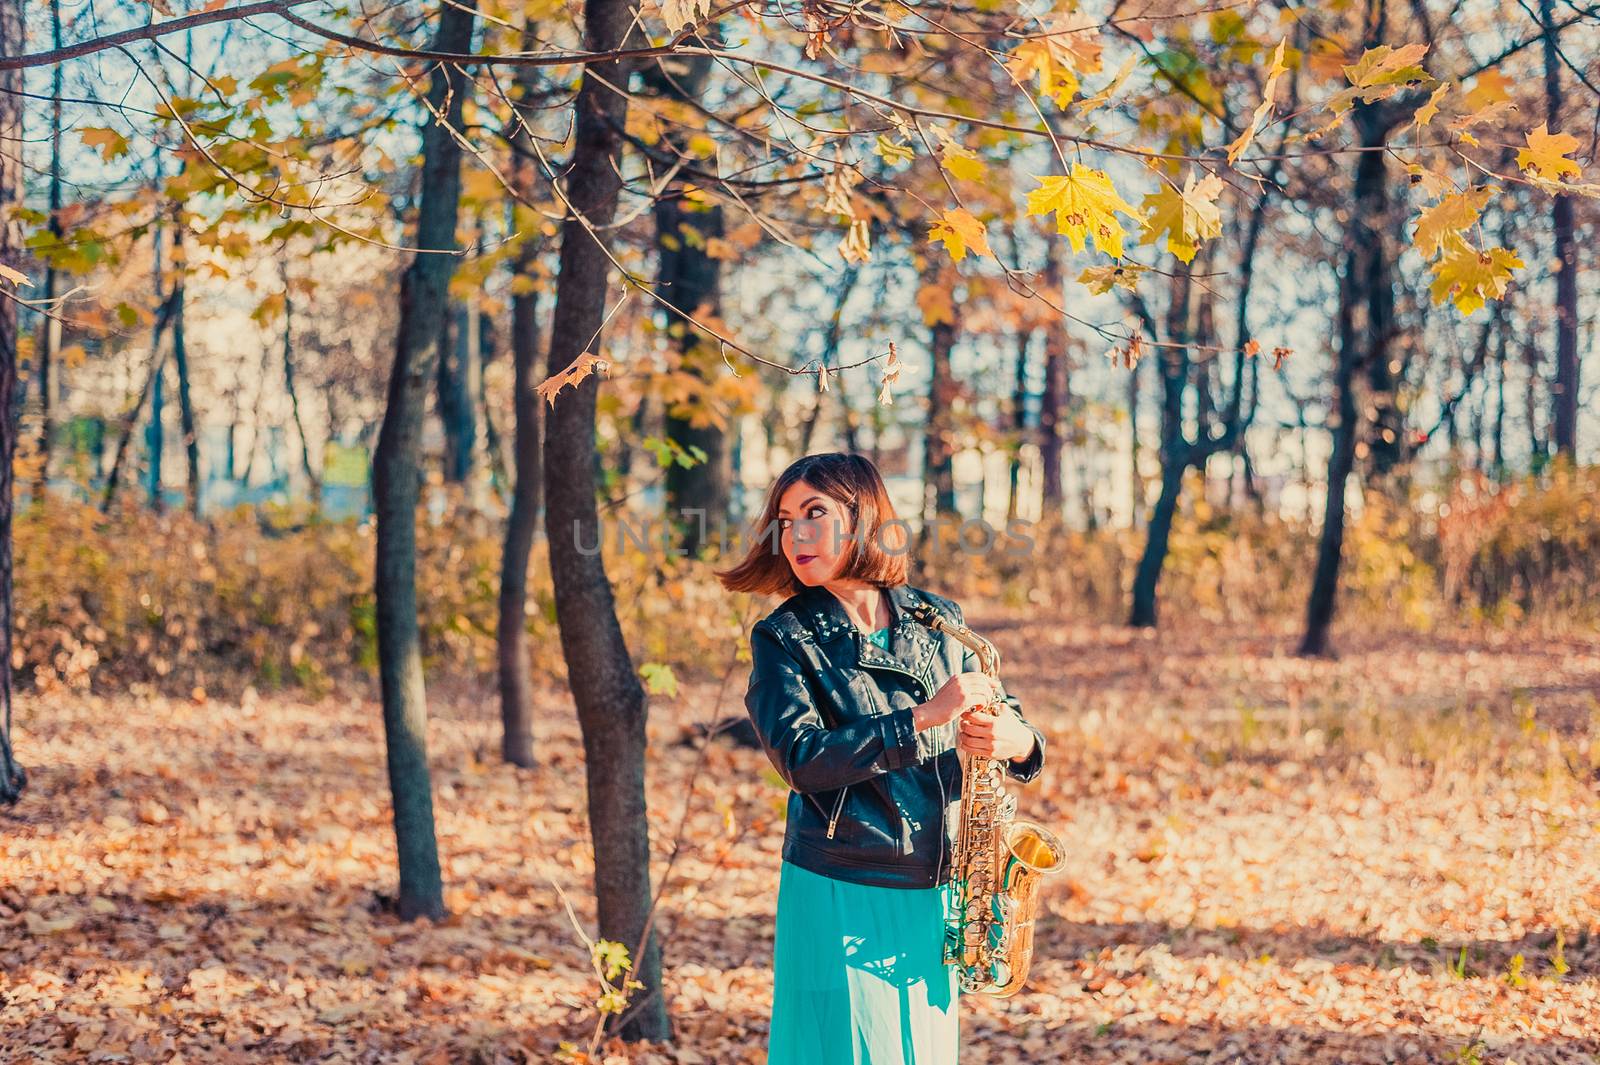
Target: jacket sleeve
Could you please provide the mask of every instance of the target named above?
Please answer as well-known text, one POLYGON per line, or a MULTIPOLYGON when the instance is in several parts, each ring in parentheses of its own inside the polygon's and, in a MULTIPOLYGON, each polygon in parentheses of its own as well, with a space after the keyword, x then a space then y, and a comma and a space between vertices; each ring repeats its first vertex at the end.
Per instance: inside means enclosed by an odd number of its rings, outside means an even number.
POLYGON ((911 709, 907 708, 852 721, 835 728, 827 727, 807 688, 800 664, 771 627, 759 622, 751 631, 752 676, 745 698, 745 705, 768 758, 788 785, 797 792, 808 793, 842 788, 918 761, 919 755, 911 709))
MULTIPOLYGON (((1041 731, 1024 717, 1018 697, 1005 692, 1003 680, 1001 686, 1005 701, 1016 715, 1033 734, 1035 739, 1034 749, 1026 759, 1019 763, 1007 759, 1004 764, 1007 774, 1020 783, 1027 783, 1039 776, 1043 765, 1046 741, 1041 731)), ((981 668, 976 652, 968 647, 963 654, 962 671, 979 672, 981 668)), ((951 602, 955 609, 957 623, 964 625, 964 616, 960 606, 951 602)))

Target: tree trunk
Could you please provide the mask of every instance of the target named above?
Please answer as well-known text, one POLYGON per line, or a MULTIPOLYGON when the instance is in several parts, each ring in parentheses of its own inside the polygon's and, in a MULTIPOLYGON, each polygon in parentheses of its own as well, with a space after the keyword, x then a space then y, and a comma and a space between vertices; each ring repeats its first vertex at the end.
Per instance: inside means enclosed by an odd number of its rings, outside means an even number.
MULTIPOLYGON (((528 567, 543 500, 541 420, 544 401, 533 391, 539 382, 538 351, 537 291, 533 286, 539 246, 531 237, 536 228, 529 226, 516 254, 513 289, 511 345, 514 365, 514 482, 503 551, 497 643, 502 723, 502 757, 509 763, 528 768, 535 763, 532 735, 533 717, 532 681, 526 623, 528 567)), ((528 130, 519 124, 511 143, 514 154, 511 182, 520 200, 534 201, 539 183, 528 130)), ((531 109, 537 82, 535 67, 517 67, 520 102, 531 109)), ((531 51, 535 46, 531 24, 524 30, 524 47, 531 51)), ((529 109, 521 114, 530 125, 535 117, 529 109)))
MULTIPOLYGON (((148 481, 146 487, 151 508, 158 514, 165 512, 165 504, 162 491, 163 482, 165 382, 164 373, 164 358, 157 362, 152 378, 150 419, 146 427, 145 442, 148 481)), ((173 288, 173 320, 174 334, 181 319, 182 295, 181 284, 173 288)))
POLYGON ((1149 628, 1157 624, 1157 589, 1168 548, 1171 526, 1181 494, 1183 478, 1194 456, 1183 431, 1184 398, 1192 371, 1188 348, 1194 324, 1196 287, 1191 279, 1192 268, 1186 265, 1172 274, 1166 329, 1168 343, 1157 349, 1163 391, 1161 460, 1162 490, 1148 524, 1146 540, 1131 591, 1129 626, 1149 628))
MULTIPOLYGON (((1578 261, 1574 233, 1573 201, 1569 194, 1557 194, 1552 209, 1554 265, 1556 272, 1557 347, 1552 416, 1552 442, 1556 452, 1575 463, 1580 369, 1578 346, 1578 261)), ((1562 96, 1559 33, 1553 17, 1551 0, 1540 0, 1540 14, 1544 29, 1544 54, 1548 130, 1554 132, 1559 129, 1562 96)))
POLYGON ((1130 627, 1154 628, 1158 622, 1157 599, 1158 583, 1170 542, 1170 533, 1181 492, 1183 476, 1188 467, 1187 461, 1163 463, 1161 492, 1148 522, 1146 543, 1136 572, 1131 594, 1130 627))
MULTIPOLYGON (((544 445, 547 533, 561 642, 584 745, 589 818, 595 857, 595 884, 600 938, 623 943, 634 962, 633 976, 645 986, 634 991, 624 1012, 612 1019, 623 1038, 667 1039, 671 1031, 662 989, 659 940, 648 928, 653 914, 644 768, 647 702, 616 617, 614 596, 601 555, 595 479, 595 414, 600 378, 592 374, 576 386, 563 391, 548 414, 544 445)), ((626 61, 612 60, 589 65, 575 103, 574 148, 564 187, 571 212, 562 225, 557 291, 549 344, 548 371, 555 375, 574 363, 600 331, 609 284, 609 259, 600 237, 614 217, 620 191, 621 134, 628 101, 609 87, 628 85, 626 61)), ((588 0, 583 45, 590 52, 609 52, 623 45, 635 15, 628 0, 588 0)))
POLYGON ((955 328, 953 324, 942 321, 932 326, 930 347, 931 367, 928 420, 925 436, 925 498, 931 499, 934 515, 951 515, 957 512, 953 472, 952 404, 955 388, 951 365, 951 355, 954 344, 955 328))
POLYGON ((1384 151, 1374 150, 1385 143, 1390 127, 1374 117, 1365 104, 1357 104, 1354 119, 1364 147, 1357 164, 1352 211, 1346 237, 1346 271, 1341 286, 1338 316, 1339 353, 1335 379, 1335 400, 1338 410, 1327 477, 1327 498, 1312 589, 1308 600, 1306 629, 1299 648, 1300 655, 1326 655, 1332 652, 1330 633, 1335 610, 1345 524, 1345 497, 1348 478, 1353 468, 1360 421, 1356 391, 1361 375, 1377 362, 1387 363, 1394 326, 1394 297, 1388 246, 1392 224, 1384 151))
POLYGON ((1028 350, 1032 334, 1030 330, 1019 329, 1016 339, 1017 346, 1014 367, 1011 420, 1012 439, 1009 446, 1007 520, 1017 519, 1019 511, 1020 479, 1023 447, 1026 437, 1026 417, 1028 350))
POLYGON ((101 506, 102 512, 108 512, 115 499, 133 435, 146 400, 159 378, 164 360, 162 341, 176 305, 176 290, 161 303, 152 333, 150 366, 144 382, 132 408, 124 415, 111 470, 108 474, 101 506))
MULTIPOLYGON (((1040 438, 1042 493, 1042 518, 1058 518, 1062 516, 1064 499, 1063 456, 1065 433, 1063 418, 1066 408, 1069 373, 1066 324, 1065 320, 1052 320, 1044 326, 1044 352, 1045 364, 1040 416, 1040 438)), ((1047 261, 1043 283, 1049 293, 1056 299, 1063 298, 1060 251, 1053 241, 1052 250, 1047 261)))
MULTIPOLYGON (((375 567, 376 616, 388 770, 399 861, 398 912, 403 919, 443 916, 444 908, 426 744, 427 709, 417 621, 415 570, 416 513, 421 485, 421 438, 427 392, 436 374, 447 285, 456 263, 456 256, 425 251, 417 253, 401 278, 396 352, 373 467, 373 493, 377 524, 375 567)), ((454 250, 460 187, 460 144, 430 113, 424 126, 421 194, 416 239, 418 248, 454 250)), ((433 50, 461 53, 470 51, 475 13, 473 0, 442 3, 433 50)), ((471 84, 458 67, 440 64, 433 71, 428 97, 434 111, 443 110, 447 121, 457 129, 471 84)))
POLYGON ((321 480, 314 468, 310 454, 308 438, 298 393, 292 336, 292 294, 289 284, 287 261, 279 262, 284 291, 283 361, 286 391, 290 401, 291 411, 300 445, 303 471, 307 479, 313 505, 320 511, 322 496, 322 485, 321 480))
POLYGON ((480 311, 478 331, 479 336, 478 359, 475 392, 475 400, 484 430, 484 448, 489 469, 490 482, 496 496, 509 503, 510 493, 504 439, 490 402, 487 390, 488 371, 500 356, 496 333, 497 326, 494 317, 487 311, 480 311))
MULTIPOLYGON (((53 449, 54 401, 57 388, 54 376, 57 371, 55 364, 61 341, 60 309, 55 302, 59 294, 59 274, 51 264, 45 272, 44 297, 49 313, 42 320, 42 342, 37 345, 41 410, 39 437, 40 464, 34 493, 36 505, 42 506, 45 501, 53 449)), ((51 156, 48 198, 49 206, 49 229, 54 243, 59 245, 64 235, 60 215, 62 204, 62 179, 63 73, 65 64, 55 63, 52 70, 51 137, 51 156)), ((59 0, 50 0, 53 49, 60 50, 62 46, 62 24, 59 0)))
POLYGON ((1138 529, 1146 503, 1145 485, 1140 468, 1141 446, 1138 423, 1140 412, 1140 378, 1146 359, 1141 359, 1128 371, 1127 404, 1129 419, 1129 474, 1130 528, 1138 529))
POLYGON ((447 306, 448 323, 443 328, 447 339, 441 343, 437 377, 439 417, 443 426, 444 454, 443 468, 445 481, 463 485, 470 475, 476 432, 472 365, 475 360, 475 310, 465 302, 457 301, 447 306))
MULTIPOLYGON (((10 667, 14 613, 13 550, 13 472, 18 424, 9 417, 0 420, 0 663, 6 664, 0 670, 0 805, 16 802, 26 783, 26 773, 16 758, 12 742, 12 671, 10 667)), ((22 227, 14 214, 24 203, 23 79, 21 70, 0 71, 0 263, 20 272, 25 263, 22 227)), ((0 300, 0 411, 10 412, 16 385, 18 362, 18 304, 12 299, 0 300)), ((26 45, 21 2, 0 4, 0 56, 11 57, 22 54, 26 45)))
MULTIPOLYGON (((665 428, 668 438, 692 453, 695 448, 705 453, 703 461, 687 466, 674 462, 666 468, 665 484, 668 518, 679 527, 679 547, 693 556, 702 549, 712 524, 726 521, 729 509, 731 470, 727 425, 707 418, 712 382, 725 371, 718 346, 687 320, 687 315, 720 317, 720 260, 708 255, 707 241, 723 236, 722 206, 694 204, 682 198, 686 182, 674 181, 654 207, 658 261, 657 293, 665 304, 667 333, 676 340, 680 371, 696 379, 702 392, 692 403, 701 410, 692 413, 667 407, 665 428)), ((654 61, 643 73, 643 81, 661 98, 681 103, 696 101, 704 93, 713 60, 707 55, 654 61)), ((672 151, 687 152, 677 135, 665 138, 672 151)))
MULTIPOLYGON (((177 380, 182 440, 185 452, 187 477, 187 502, 191 514, 198 519, 200 515, 201 501, 200 465, 196 423, 191 394, 184 325, 185 291, 181 274, 176 283, 176 306, 173 330, 173 357, 177 380)), ((175 228, 175 249, 180 269, 186 269, 181 251, 181 231, 175 228)))

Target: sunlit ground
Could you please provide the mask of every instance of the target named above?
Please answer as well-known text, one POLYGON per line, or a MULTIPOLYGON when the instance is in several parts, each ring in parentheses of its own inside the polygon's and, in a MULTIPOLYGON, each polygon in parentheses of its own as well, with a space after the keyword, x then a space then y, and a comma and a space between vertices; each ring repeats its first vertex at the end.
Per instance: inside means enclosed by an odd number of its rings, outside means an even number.
MULTIPOLYGON (((1048 882, 1030 989, 1013 999, 963 1004, 963 1062, 1586 1062, 1600 1053, 1599 645, 1571 639, 1343 633, 1338 663, 1287 658, 1288 636, 1174 622, 1158 635, 1036 618, 1025 622, 969 608, 973 622, 1002 648, 1007 683, 1050 739, 1046 779, 1018 793, 1023 815, 1047 822, 1070 842, 1067 871, 1048 882)), ((23 697, 16 741, 33 779, 22 803, 0 818, 0 1026, 12 1061, 548 1061, 562 1039, 584 1043, 593 1027, 595 984, 557 888, 593 932, 581 752, 568 699, 554 690, 541 703, 537 770, 499 765, 492 677, 429 686, 440 844, 453 917, 439 925, 399 923, 378 903, 396 887, 375 683, 310 705, 279 695, 224 705, 122 698, 23 697)), ((759 752, 685 742, 692 723, 741 712, 746 666, 726 680, 701 680, 652 705, 651 813, 658 887, 675 839, 681 844, 660 906, 676 1045, 610 1051, 618 1062, 762 1062, 783 799, 759 752)))

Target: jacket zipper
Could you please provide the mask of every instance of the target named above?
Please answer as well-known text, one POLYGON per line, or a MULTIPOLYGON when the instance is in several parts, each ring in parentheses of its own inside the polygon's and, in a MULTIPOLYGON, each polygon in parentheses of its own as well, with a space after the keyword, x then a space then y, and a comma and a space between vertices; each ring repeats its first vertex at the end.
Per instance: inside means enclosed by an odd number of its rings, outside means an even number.
POLYGON ((826 837, 831 840, 834 837, 836 826, 848 788, 841 788, 839 798, 836 802, 834 810, 829 822, 826 837))

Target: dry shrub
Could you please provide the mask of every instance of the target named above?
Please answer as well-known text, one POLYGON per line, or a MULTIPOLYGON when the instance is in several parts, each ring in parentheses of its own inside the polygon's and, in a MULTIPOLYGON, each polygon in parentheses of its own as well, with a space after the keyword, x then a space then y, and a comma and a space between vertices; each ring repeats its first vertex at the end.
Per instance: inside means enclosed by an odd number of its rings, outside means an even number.
MULTIPOLYGON (((16 526, 16 631, 12 663, 24 686, 109 690, 149 686, 171 694, 233 693, 247 684, 327 690, 339 676, 375 680, 377 659, 372 578, 374 531, 371 522, 323 521, 307 509, 240 510, 197 523, 183 511, 159 515, 128 502, 110 514, 54 498, 47 507, 18 515, 16 526)), ((1592 587, 1600 553, 1595 507, 1600 471, 1557 468, 1542 479, 1503 486, 1463 479, 1440 506, 1393 502, 1371 493, 1347 532, 1339 605, 1341 620, 1423 630, 1444 623, 1588 623, 1597 616, 1592 587)), ((1302 523, 1216 509, 1201 500, 1177 515, 1160 588, 1162 611, 1222 624, 1293 629, 1300 624, 1316 552, 1316 530, 1302 523)), ((961 600, 985 600, 1108 621, 1123 619, 1144 534, 1128 529, 1081 530, 1039 522, 1013 536, 999 535, 986 551, 961 549, 952 538, 920 559, 912 580, 961 600)), ((621 623, 636 664, 721 674, 739 663, 747 626, 776 604, 726 594, 710 573, 720 558, 686 558, 670 551, 654 532, 642 545, 608 516, 604 553, 621 623)), ((501 528, 447 494, 438 519, 419 520, 417 595, 425 670, 490 675, 495 671, 501 528)), ((565 677, 543 539, 531 559, 526 623, 533 669, 554 678, 565 677)))

